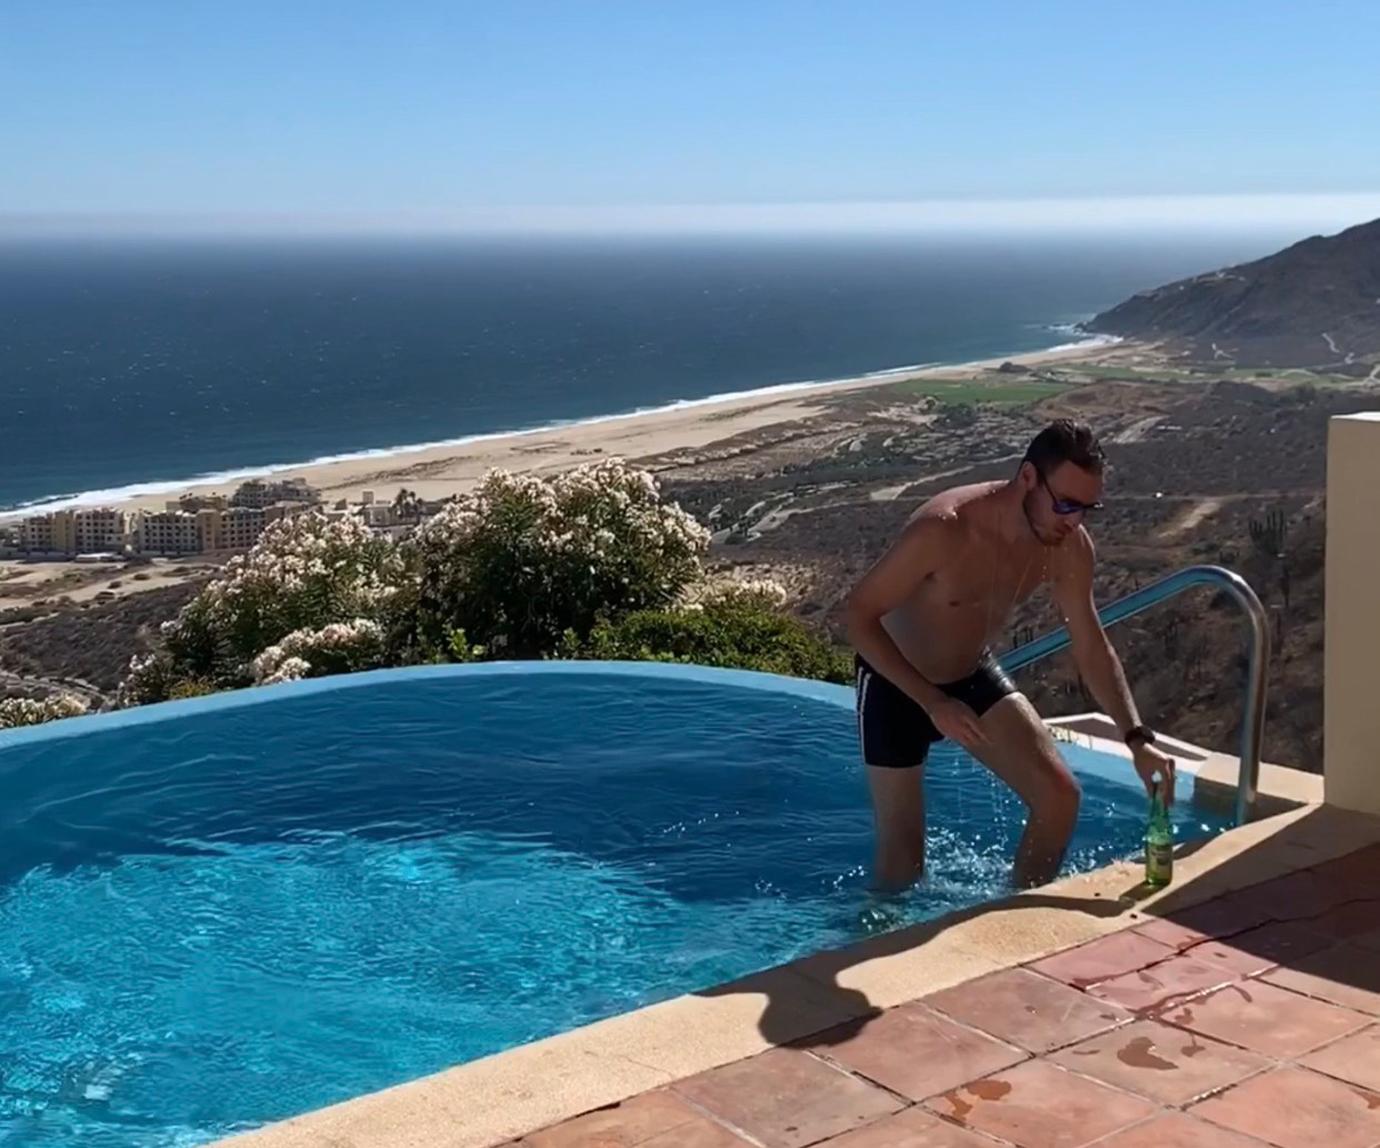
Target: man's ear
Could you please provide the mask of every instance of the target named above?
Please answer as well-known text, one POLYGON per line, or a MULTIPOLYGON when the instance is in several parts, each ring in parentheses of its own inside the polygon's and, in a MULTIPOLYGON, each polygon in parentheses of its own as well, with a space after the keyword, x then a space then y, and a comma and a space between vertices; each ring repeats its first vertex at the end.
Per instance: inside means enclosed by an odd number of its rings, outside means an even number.
POLYGON ((1019 466, 1017 477, 1022 489, 1028 492, 1037 485, 1037 473, 1033 464, 1026 459, 1019 466))

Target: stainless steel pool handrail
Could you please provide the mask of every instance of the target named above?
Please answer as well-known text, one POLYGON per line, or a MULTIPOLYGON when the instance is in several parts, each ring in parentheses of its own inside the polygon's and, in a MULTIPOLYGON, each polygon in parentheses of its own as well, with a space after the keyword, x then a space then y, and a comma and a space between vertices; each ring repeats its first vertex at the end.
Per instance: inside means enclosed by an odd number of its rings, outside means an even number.
MULTIPOLYGON (((1233 571, 1220 566, 1200 565, 1182 569, 1109 604, 1098 612, 1104 626, 1112 625, 1198 586, 1213 585, 1229 593, 1244 611, 1250 626, 1250 652, 1240 746, 1240 769, 1236 801, 1236 824, 1246 823, 1257 799, 1266 705, 1268 666, 1270 654, 1270 629, 1265 609, 1249 584, 1233 571)), ((999 661, 1010 673, 1066 649, 1071 641, 1067 628, 1063 627, 1009 651, 999 661)))

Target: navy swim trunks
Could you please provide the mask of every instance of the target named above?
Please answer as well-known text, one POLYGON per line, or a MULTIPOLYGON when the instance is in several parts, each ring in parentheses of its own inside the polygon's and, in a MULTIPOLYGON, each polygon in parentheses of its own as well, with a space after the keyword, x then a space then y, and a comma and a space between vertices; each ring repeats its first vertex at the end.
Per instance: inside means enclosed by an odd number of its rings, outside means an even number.
MULTIPOLYGON (((856 685, 856 705, 863 762, 869 765, 890 768, 910 768, 923 764, 930 745, 943 739, 925 709, 873 668, 859 655, 855 655, 856 685)), ((1019 691, 991 652, 987 651, 971 674, 955 682, 937 685, 943 693, 969 706, 979 717, 1005 696, 1019 691)))

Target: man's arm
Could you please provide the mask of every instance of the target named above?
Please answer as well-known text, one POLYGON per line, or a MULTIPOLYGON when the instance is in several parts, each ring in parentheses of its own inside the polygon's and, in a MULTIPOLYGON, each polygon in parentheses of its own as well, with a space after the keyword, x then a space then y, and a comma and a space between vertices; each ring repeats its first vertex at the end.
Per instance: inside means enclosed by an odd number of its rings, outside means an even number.
MULTIPOLYGON (((1072 652, 1080 674, 1099 706, 1116 724, 1122 736, 1142 724, 1120 660, 1106 634, 1098 616, 1093 594, 1094 547, 1086 530, 1080 529, 1061 546, 1054 567, 1053 591, 1070 635, 1072 652)), ((1169 794, 1173 794, 1173 762, 1145 743, 1138 743, 1132 748, 1136 768, 1149 789, 1153 787, 1152 774, 1163 772, 1170 783, 1169 794)))
POLYGON ((928 711, 941 733, 969 746, 986 740, 973 713, 966 713, 915 668, 894 643, 882 623, 882 618, 907 600, 924 578, 935 571, 946 548, 955 545, 960 527, 950 519, 941 517, 921 517, 911 521, 887 551, 853 588, 846 601, 845 616, 848 637, 855 650, 879 673, 928 711))
POLYGON ((1092 541, 1086 531, 1080 530, 1064 542, 1056 559, 1053 583, 1054 595, 1070 635, 1072 652, 1079 671, 1098 704, 1115 721, 1122 736, 1141 722, 1119 658, 1106 635, 1098 616, 1093 594, 1094 551, 1092 541))

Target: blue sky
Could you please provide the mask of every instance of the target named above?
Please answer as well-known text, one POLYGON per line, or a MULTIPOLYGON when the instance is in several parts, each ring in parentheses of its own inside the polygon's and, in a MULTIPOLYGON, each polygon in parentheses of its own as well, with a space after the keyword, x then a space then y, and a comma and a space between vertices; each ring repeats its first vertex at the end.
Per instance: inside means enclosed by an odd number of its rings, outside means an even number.
POLYGON ((1231 199, 1177 200, 1177 196, 1248 197, 1249 211, 1348 213, 1380 202, 1379 2, 1012 0, 597 2, 418 0, 402 3, 233 0, 0 0, 0 212, 30 215, 115 214, 545 222, 640 219, 657 226, 696 217, 774 218, 777 205, 803 205, 817 217, 938 200, 961 214, 975 202, 1056 201, 1075 218, 1089 199, 1161 204, 1171 214, 1215 202, 1224 221, 1240 216, 1231 199))

